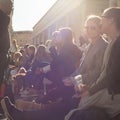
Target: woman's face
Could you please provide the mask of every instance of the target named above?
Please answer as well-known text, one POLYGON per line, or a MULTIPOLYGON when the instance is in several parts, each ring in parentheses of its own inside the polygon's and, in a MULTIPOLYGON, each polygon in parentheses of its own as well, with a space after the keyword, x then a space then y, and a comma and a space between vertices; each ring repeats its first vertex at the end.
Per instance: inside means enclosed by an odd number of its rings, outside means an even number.
POLYGON ((85 26, 85 30, 87 37, 91 39, 92 40, 98 37, 99 35, 100 37, 101 31, 100 25, 96 25, 98 24, 94 22, 95 21, 89 20, 87 22, 86 20, 85 26))

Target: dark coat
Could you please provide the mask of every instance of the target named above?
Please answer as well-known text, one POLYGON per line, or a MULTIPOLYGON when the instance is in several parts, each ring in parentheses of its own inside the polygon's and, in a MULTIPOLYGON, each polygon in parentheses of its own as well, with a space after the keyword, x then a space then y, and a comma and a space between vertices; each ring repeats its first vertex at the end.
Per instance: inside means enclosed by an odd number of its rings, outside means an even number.
POLYGON ((76 45, 72 44, 68 46, 63 46, 60 52, 59 53, 59 54, 54 55, 54 57, 52 58, 54 58, 51 64, 51 71, 46 74, 46 76, 48 79, 53 81, 58 84, 64 84, 61 81, 63 78, 68 76, 72 74, 76 69, 76 65, 80 59, 82 55, 82 53, 78 47, 76 45))
POLYGON ((107 87, 109 92, 115 94, 116 94, 120 93, 120 36, 119 36, 113 46, 111 52, 108 63, 107 70, 106 68, 107 76, 107 80, 106 78, 107 82, 107 87))
POLYGON ((110 94, 116 94, 120 93, 120 35, 114 43, 111 49, 111 51, 108 62, 106 69, 106 73, 102 79, 89 90, 91 95, 92 94, 93 94, 97 92, 102 89, 107 88, 110 94))
POLYGON ((7 55, 8 51, 10 47, 10 42, 8 28, 9 23, 10 19, 7 15, 0 10, 0 85, 2 84, 4 73, 6 68, 7 68, 8 64, 9 60, 8 62, 7 55))
POLYGON ((8 27, 10 20, 10 18, 4 13, 0 10, 0 54, 3 53, 7 53, 10 47, 10 40, 9 36, 8 27))

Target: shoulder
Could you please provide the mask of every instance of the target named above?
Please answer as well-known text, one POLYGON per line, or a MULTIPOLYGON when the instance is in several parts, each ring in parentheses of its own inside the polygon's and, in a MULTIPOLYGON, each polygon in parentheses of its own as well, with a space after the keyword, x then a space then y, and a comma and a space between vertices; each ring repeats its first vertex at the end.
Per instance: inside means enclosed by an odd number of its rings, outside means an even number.
POLYGON ((97 49, 99 50, 100 48, 101 51, 105 51, 105 50, 107 47, 109 43, 108 41, 101 37, 102 38, 98 41, 97 45, 98 43, 97 47, 98 45, 97 49))
POLYGON ((120 35, 116 40, 113 45, 113 49, 117 49, 115 50, 120 49, 120 35))
POLYGON ((107 46, 109 43, 105 38, 101 37, 100 42, 102 45, 107 46))

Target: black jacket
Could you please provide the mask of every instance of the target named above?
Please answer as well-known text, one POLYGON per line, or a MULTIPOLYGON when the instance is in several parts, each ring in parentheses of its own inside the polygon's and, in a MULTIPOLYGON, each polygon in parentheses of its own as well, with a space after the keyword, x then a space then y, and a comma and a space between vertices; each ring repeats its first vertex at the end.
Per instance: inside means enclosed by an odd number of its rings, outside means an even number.
POLYGON ((3 12, 0 10, 0 54, 4 54, 5 52, 5 55, 8 51, 10 47, 10 41, 9 36, 8 27, 10 20, 9 16, 8 16, 3 12))
POLYGON ((89 90, 90 94, 93 94, 97 92, 102 89, 107 88, 109 93, 115 95, 115 94, 119 94, 120 92, 120 35, 114 43, 111 49, 111 51, 108 62, 106 69, 106 73, 104 77, 102 78, 104 79, 102 79, 89 90))

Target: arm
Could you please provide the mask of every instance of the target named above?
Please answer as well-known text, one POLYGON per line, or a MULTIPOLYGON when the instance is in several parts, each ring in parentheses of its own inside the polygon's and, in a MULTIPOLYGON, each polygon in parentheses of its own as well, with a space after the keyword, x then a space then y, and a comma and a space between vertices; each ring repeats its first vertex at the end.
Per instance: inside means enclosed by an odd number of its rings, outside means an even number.
POLYGON ((104 70, 100 75, 100 76, 97 81, 98 82, 94 83, 92 87, 88 90, 90 95, 92 95, 97 92, 101 90, 102 89, 106 88, 107 86, 106 74, 106 70, 104 70))

